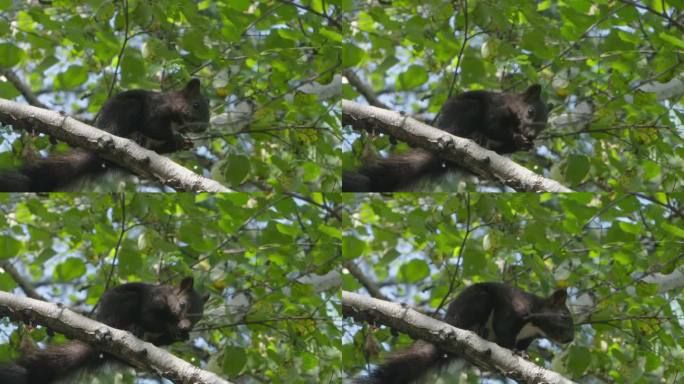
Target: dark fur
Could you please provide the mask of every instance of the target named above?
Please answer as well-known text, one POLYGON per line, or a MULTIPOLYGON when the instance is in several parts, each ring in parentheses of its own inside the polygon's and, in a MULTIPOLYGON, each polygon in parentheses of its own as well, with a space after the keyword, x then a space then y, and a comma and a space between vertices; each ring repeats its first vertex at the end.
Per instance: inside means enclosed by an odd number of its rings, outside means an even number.
MULTIPOLYGON (((565 290, 559 290, 546 299, 501 283, 480 283, 472 285, 461 292, 457 298, 449 305, 444 321, 456 327, 473 331, 482 337, 498 344, 503 347, 521 351, 526 350, 539 335, 516 340, 518 334, 526 323, 530 323, 544 331, 547 338, 562 343, 572 342, 574 335, 574 326, 571 314, 565 303, 566 295, 565 290), (488 329, 487 324, 489 317, 493 311, 492 328, 488 329)), ((368 376, 355 381, 359 384, 408 384, 424 376, 428 371, 442 367, 457 357, 440 351, 433 345, 423 341, 418 341, 406 350, 393 354, 381 365, 368 376)))
MULTIPOLYGON (((471 91, 462 93, 451 98, 443 105, 436 126, 445 131, 457 136, 472 139, 480 145, 501 154, 532 149, 534 139, 546 125, 548 109, 541 98, 541 86, 533 85, 522 93, 499 93, 484 91, 471 91)), ((428 176, 437 176, 458 166, 445 161, 423 149, 414 149, 407 153, 390 155, 386 158, 377 158, 353 172, 343 172, 342 190, 346 192, 385 192, 401 190, 422 178, 428 176)))
MULTIPOLYGON (((187 277, 178 286, 164 285, 154 285, 142 283, 127 283, 108 290, 103 294, 98 305, 96 320, 116 328, 126 330, 156 345, 167 345, 177 341, 187 340, 191 329, 201 318, 207 296, 200 296, 193 288, 193 278, 187 277)), ((0 367, 0 384, 48 384, 66 376, 81 368, 94 368, 114 358, 106 354, 102 354, 96 349, 81 341, 71 341, 65 344, 49 346, 43 349, 33 348, 29 350, 14 364, 0 367)))
MULTIPOLYGON (((157 92, 142 90, 132 90, 121 92, 105 103, 94 126, 118 136, 126 137, 149 149, 162 153, 173 152, 187 147, 192 144, 181 134, 185 132, 197 132, 205 129, 209 120, 208 102, 200 91, 199 79, 192 79, 183 90, 166 92, 157 92)), ((118 166, 86 150, 75 148, 65 154, 54 155, 28 162, 17 170, 0 173, 0 191, 13 192, 39 192, 63 190, 76 180, 86 176, 96 176, 118 166)))

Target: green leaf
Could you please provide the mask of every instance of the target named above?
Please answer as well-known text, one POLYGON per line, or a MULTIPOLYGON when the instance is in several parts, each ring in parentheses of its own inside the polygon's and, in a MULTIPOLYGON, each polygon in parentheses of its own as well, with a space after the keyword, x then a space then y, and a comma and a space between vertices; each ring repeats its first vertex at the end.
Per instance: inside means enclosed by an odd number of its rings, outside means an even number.
POLYGON ((329 236, 342 240, 342 232, 340 229, 336 228, 324 224, 320 224, 322 225, 319 225, 318 230, 328 235, 329 236))
POLYGON ((326 28, 321 28, 319 32, 321 35, 326 37, 329 39, 334 42, 340 43, 342 42, 342 38, 341 34, 336 31, 326 28))
POLYGON ((73 89, 86 82, 88 76, 88 72, 86 68, 82 66, 76 65, 72 65, 64 72, 59 74, 57 78, 57 83, 60 89, 73 89))
POLYGON ((684 229, 681 228, 670 224, 665 222, 661 222, 659 226, 667 232, 677 237, 684 238, 684 229))
POLYGON ((400 90, 410 90, 418 87, 424 84, 428 81, 428 75, 426 70, 421 66, 415 65, 411 65, 406 71, 400 74, 397 80, 397 88, 400 90))
POLYGON ((240 185, 249 173, 250 169, 250 161, 248 157, 241 155, 230 155, 228 158, 228 166, 227 166, 224 174, 225 178, 230 184, 235 186, 240 185))
POLYGON ((366 54, 363 50, 356 46, 351 44, 345 43, 342 47, 342 52, 343 66, 347 68, 349 67, 353 67, 359 64, 366 54))
POLYGON ((9 236, 3 235, 0 238, 0 259, 8 259, 16 256, 21 248, 21 242, 9 236))
POLYGON ((303 180, 306 182, 311 182, 317 180, 321 174, 321 170, 319 165, 313 162, 306 162, 302 165, 303 173, 303 180))
POLYGON ((663 31, 658 36, 662 39, 671 44, 681 49, 684 49, 684 40, 681 39, 671 35, 663 31))
POLYGON ((346 236, 343 240, 343 245, 342 252, 346 259, 353 259, 357 257, 362 256, 361 255, 365 248, 365 243, 357 238, 350 236, 346 236))
POLYGON ((590 167, 590 165, 588 157, 583 155, 570 155, 566 163, 565 172, 565 178, 571 185, 575 185, 581 183, 587 175, 590 167))
POLYGON ((406 263, 402 264, 399 270, 400 274, 404 281, 411 283, 415 283, 424 279, 429 276, 430 272, 429 268, 427 264, 424 260, 418 259, 413 259, 406 263))
POLYGON ((223 3, 227 6, 240 12, 243 12, 247 10, 252 3, 251 1, 247 0, 233 0, 223 3))
POLYGON ((129 274, 134 274, 140 270, 143 266, 143 262, 141 253, 134 249, 127 247, 123 247, 120 251, 119 258, 119 266, 118 264, 119 271, 122 276, 125 276, 129 274))
POLYGON ((21 95, 21 94, 12 84, 8 82, 0 81, 0 97, 3 98, 8 99, 12 99, 21 95))
POLYGON ((24 55, 24 51, 12 44, 8 43, 0 43, 0 67, 10 68, 19 63, 24 55))
POLYGON ((568 353, 568 368, 574 377, 580 376, 586 371, 589 366, 591 362, 591 352, 588 348, 579 346, 572 346, 568 353))
POLYGON ((247 361, 247 356, 244 348, 238 347, 237 346, 225 345, 223 352, 223 367, 224 373, 230 377, 237 376, 242 370, 245 366, 247 361))
POLYGON ((86 267, 84 262, 82 259, 71 257, 56 266, 54 273, 55 280, 60 281, 70 281, 74 279, 78 278, 84 275, 86 271, 86 267))
POLYGON ((279 231, 284 234, 292 236, 295 236, 300 234, 300 232, 299 228, 294 225, 287 225, 283 223, 277 223, 276 226, 279 231))

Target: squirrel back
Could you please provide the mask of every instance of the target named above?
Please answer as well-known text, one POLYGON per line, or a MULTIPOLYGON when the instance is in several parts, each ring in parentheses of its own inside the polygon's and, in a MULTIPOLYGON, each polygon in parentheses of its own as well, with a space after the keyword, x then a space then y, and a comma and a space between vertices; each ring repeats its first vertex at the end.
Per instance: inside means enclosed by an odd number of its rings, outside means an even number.
MULTIPOLYGON (((543 337, 561 343, 568 343, 574 339, 574 325, 571 313, 565 303, 567 296, 565 290, 558 290, 546 298, 532 294, 502 283, 491 282, 473 284, 462 291, 449 305, 444 321, 458 328, 470 330, 484 338, 506 348, 522 351, 526 350, 534 339, 543 337)), ((372 371, 369 376, 355 380, 356 384, 408 384, 426 375, 430 370, 440 368, 459 356, 440 351, 436 346, 423 341, 418 341, 406 350, 393 354, 381 365, 372 371)))
MULTIPOLYGON (((143 339, 156 345, 167 345, 177 341, 187 340, 191 329, 202 317, 204 304, 209 295, 201 295, 193 289, 193 277, 186 277, 178 286, 166 285, 155 285, 143 283, 128 283, 106 290, 98 304, 96 315, 97 320, 112 327, 128 331, 143 339)), ((0 384, 48 384, 72 374, 82 368, 94 368, 113 358, 86 343, 76 340, 59 345, 52 345, 42 349, 32 348, 28 350, 12 365, 0 366, 0 384)))
MULTIPOLYGON (((142 90, 131 90, 122 92, 111 98, 104 104, 96 121, 95 126, 112 134, 128 138, 142 146, 160 153, 168 153, 191 147, 192 143, 182 133, 198 132, 206 129, 209 119, 209 108, 207 99, 201 93, 199 79, 191 79, 182 90, 162 92, 142 90)), ((114 164, 101 158, 94 153, 80 148, 75 148, 64 154, 53 155, 27 162, 17 170, 0 172, 0 191, 13 192, 41 192, 70 189, 69 185, 76 185, 79 179, 98 176, 109 170, 119 168, 114 164)))
MULTIPOLYGON (((481 146, 501 154, 532 149, 534 139, 546 126, 548 108, 541 98, 541 86, 536 84, 529 87, 522 93, 484 91, 480 90, 464 92, 448 99, 440 111, 436 126, 440 129, 457 136, 474 140, 481 146)), ((443 160, 426 150, 418 148, 402 154, 393 154, 385 158, 375 159, 357 170, 343 172, 342 191, 376 192, 404 190, 423 177, 440 175, 451 169, 458 168, 456 165, 443 160)))

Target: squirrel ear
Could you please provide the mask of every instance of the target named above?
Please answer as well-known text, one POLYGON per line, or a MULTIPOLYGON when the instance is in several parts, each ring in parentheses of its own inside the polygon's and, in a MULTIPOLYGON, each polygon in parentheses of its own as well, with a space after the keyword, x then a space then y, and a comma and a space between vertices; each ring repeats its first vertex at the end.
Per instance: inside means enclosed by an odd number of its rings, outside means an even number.
POLYGON ((529 87, 522 93, 524 100, 528 101, 533 100, 537 100, 541 98, 541 85, 537 84, 534 84, 529 87))
POLYGON ((565 305, 565 302, 567 298, 567 293, 565 289, 557 289, 548 300, 555 306, 561 306, 565 305))
POLYGON ((184 93, 189 94, 196 94, 200 92, 200 80, 197 78, 192 78, 186 85, 183 90, 184 93))
POLYGON ((184 278, 182 281, 181 281, 179 286, 180 290, 181 291, 185 291, 193 288, 193 285, 194 281, 192 276, 184 278))

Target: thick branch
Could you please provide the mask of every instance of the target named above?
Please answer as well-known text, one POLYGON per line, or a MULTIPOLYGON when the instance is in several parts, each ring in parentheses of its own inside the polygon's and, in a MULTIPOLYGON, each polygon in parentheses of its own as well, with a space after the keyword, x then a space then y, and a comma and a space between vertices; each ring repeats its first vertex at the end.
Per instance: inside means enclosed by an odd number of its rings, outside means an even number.
POLYGON ((26 105, 0 98, 0 122, 22 128, 32 128, 73 145, 93 151, 102 157, 118 164, 137 174, 182 191, 232 192, 231 190, 212 180, 198 175, 167 158, 140 146, 130 140, 113 135, 67 116, 62 115, 56 112, 26 105))
POLYGON ((196 383, 219 384, 230 384, 211 372, 202 370, 162 349, 136 338, 131 333, 113 328, 78 314, 58 305, 15 295, 0 291, 0 317, 6 316, 19 321, 32 321, 69 336, 83 341, 101 350, 112 354, 136 367, 151 371, 177 383, 191 384, 196 383))
POLYGON ((422 314, 402 305, 359 295, 351 292, 342 291, 342 304, 343 316, 352 317, 357 320, 386 325, 410 335, 416 339, 421 339, 437 345, 440 349, 461 356, 481 368, 495 372, 518 381, 533 384, 570 384, 575 383, 555 372, 545 369, 514 354, 509 350, 478 337, 475 333, 457 328, 422 314))
POLYGON ((351 125, 358 129, 382 131, 398 139, 428 150, 437 154, 442 158, 461 165, 485 178, 497 180, 518 191, 551 192, 572 192, 572 190, 555 181, 536 174, 511 160, 496 153, 481 147, 471 140, 455 136, 443 131, 396 112, 364 105, 348 100, 342 100, 342 124, 351 125))

